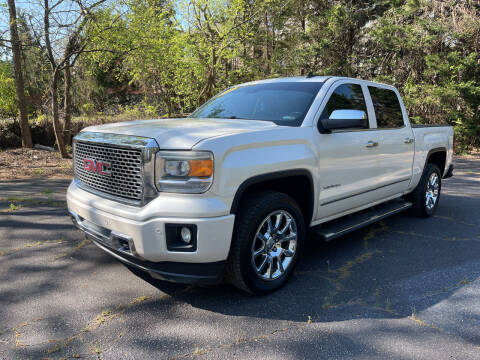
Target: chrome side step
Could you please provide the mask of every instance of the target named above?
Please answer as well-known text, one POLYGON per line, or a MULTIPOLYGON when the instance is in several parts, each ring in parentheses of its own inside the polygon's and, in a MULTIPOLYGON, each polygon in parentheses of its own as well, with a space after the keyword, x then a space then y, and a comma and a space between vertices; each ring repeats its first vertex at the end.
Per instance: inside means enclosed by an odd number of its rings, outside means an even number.
POLYGON ((344 235, 361 228, 408 209, 412 206, 412 203, 399 199, 384 203, 368 209, 337 219, 316 226, 311 229, 314 234, 326 241, 330 241, 336 238, 344 235))

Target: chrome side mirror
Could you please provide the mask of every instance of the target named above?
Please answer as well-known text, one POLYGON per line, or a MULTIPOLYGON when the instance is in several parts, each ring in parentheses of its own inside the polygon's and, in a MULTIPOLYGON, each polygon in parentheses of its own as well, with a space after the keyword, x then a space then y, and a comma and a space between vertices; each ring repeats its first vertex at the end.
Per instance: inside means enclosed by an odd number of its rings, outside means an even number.
POLYGON ((346 109, 341 109, 337 110, 334 110, 330 115, 328 119, 324 118, 320 119, 321 131, 323 133, 327 133, 332 131, 330 130, 341 129, 357 129, 368 128, 368 118, 366 112, 362 110, 346 109))

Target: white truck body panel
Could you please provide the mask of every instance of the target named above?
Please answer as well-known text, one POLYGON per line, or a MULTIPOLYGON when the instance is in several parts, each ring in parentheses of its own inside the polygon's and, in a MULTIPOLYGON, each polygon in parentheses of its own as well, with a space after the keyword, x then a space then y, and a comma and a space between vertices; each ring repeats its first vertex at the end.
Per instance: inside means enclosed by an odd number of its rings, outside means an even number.
POLYGON ((208 119, 194 120, 186 118, 178 119, 165 119, 132 121, 87 127, 83 131, 121 134, 138 136, 150 138, 154 138, 162 149, 191 149, 196 143, 207 138, 228 134, 249 132, 257 130, 268 129, 276 126, 274 123, 265 121, 250 121, 246 124, 245 121, 230 119, 208 119))
POLYGON ((453 139, 454 133, 452 127, 434 127, 414 127, 413 131, 415 138, 415 153, 413 167, 413 176, 408 191, 413 190, 419 182, 421 176, 430 150, 445 148, 447 152, 444 176, 452 163, 453 153, 453 139))

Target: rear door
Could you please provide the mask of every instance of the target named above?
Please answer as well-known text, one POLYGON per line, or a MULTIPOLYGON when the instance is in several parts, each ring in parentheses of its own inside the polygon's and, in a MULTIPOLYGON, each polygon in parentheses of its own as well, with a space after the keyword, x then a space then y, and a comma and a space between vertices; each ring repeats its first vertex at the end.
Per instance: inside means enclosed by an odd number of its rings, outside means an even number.
POLYGON ((390 87, 379 85, 372 85, 368 84, 368 90, 374 110, 376 139, 378 139, 378 149, 377 170, 380 176, 378 186, 382 188, 382 195, 386 197, 401 193, 407 189, 412 175, 412 168, 415 148, 414 137, 407 115, 404 108, 401 103, 401 99, 397 91, 390 87))

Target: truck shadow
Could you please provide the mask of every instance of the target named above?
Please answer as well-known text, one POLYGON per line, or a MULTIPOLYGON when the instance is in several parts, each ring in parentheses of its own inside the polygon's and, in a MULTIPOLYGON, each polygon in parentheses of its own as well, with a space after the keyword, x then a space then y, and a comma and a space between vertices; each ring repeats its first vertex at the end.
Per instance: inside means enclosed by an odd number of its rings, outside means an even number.
POLYGON ((329 243, 311 241, 307 244, 305 253, 288 284, 275 293, 258 297, 248 295, 228 285, 205 287, 189 287, 156 280, 141 272, 132 270, 135 274, 160 290, 194 307, 235 317, 251 317, 301 322, 313 319, 324 321, 340 321, 358 318, 359 313, 371 318, 398 318, 411 317, 455 295, 456 306, 463 306, 475 300, 468 296, 459 299, 460 290, 480 277, 478 258, 480 251, 480 225, 470 210, 478 206, 478 199, 470 197, 443 195, 442 203, 435 217, 424 219, 413 218, 406 214, 397 215, 329 243))

